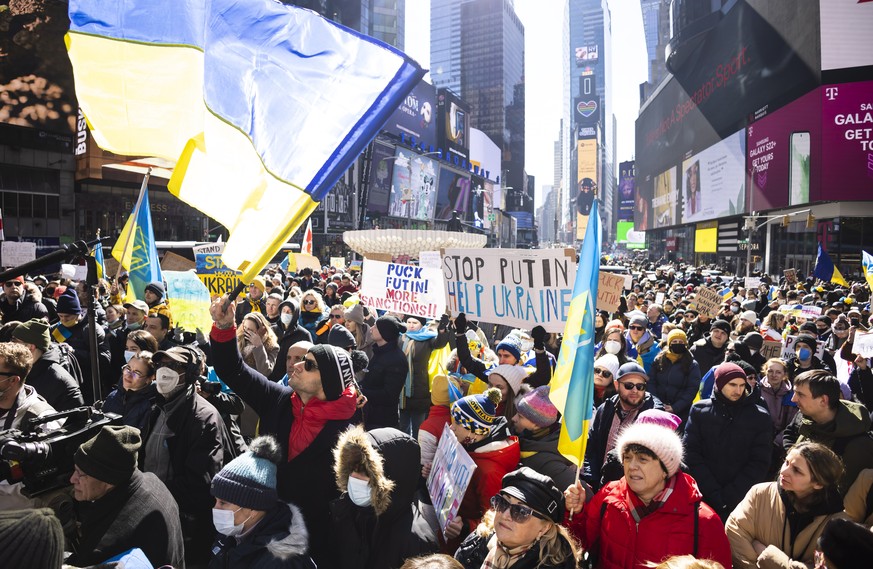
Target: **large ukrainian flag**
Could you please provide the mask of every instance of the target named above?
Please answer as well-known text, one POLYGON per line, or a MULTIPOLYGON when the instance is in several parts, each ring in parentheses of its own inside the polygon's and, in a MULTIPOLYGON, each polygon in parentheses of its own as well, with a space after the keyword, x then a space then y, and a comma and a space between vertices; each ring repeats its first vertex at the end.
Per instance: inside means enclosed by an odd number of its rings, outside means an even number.
POLYGON ((229 228, 230 236, 223 256, 225 264, 243 272, 243 281, 249 282, 307 218, 425 72, 407 56, 391 47, 326 20, 309 11, 270 0, 70 0, 71 27, 66 40, 73 65, 78 99, 98 144, 104 149, 118 154, 159 156, 177 162, 169 186, 172 193, 229 228))
POLYGON ((563 416, 558 445, 558 452, 581 468, 584 458, 590 419, 593 415, 594 389, 593 372, 595 327, 594 322, 599 276, 601 229, 597 198, 593 203, 579 259, 571 304, 556 368, 550 383, 550 399, 563 416))

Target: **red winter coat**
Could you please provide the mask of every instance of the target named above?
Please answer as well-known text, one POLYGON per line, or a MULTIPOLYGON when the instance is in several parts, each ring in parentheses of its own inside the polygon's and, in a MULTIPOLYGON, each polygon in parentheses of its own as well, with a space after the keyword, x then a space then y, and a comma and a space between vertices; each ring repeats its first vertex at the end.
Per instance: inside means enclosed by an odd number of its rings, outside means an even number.
POLYGON ((656 564, 673 555, 694 554, 694 510, 696 502, 700 502, 699 510, 697 558, 715 560, 728 569, 732 566, 730 546, 721 521, 716 513, 702 501, 702 495, 692 477, 680 471, 673 491, 666 503, 655 512, 643 518, 638 526, 629 510, 627 495, 629 491, 624 478, 608 484, 586 504, 581 515, 571 525, 570 529, 582 543, 586 550, 596 544, 599 549, 598 569, 644 569, 650 561, 656 564), (606 507, 601 520, 601 508, 605 501, 606 507))
POLYGON ((520 448, 517 437, 512 436, 507 439, 511 444, 495 451, 477 452, 471 452, 470 456, 476 465, 472 478, 459 508, 458 514, 464 521, 470 531, 475 530, 485 512, 490 509, 490 499, 501 490, 503 476, 517 468, 520 460, 520 448))

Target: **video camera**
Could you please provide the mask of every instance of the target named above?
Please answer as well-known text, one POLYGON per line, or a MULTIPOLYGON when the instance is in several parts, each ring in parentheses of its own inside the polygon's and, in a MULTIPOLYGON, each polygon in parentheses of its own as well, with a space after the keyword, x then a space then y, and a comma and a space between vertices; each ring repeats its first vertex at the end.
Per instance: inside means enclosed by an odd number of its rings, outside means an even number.
POLYGON ((0 479, 5 479, 11 484, 23 481, 24 495, 31 497, 68 485, 74 468, 73 458, 80 445, 94 436, 104 425, 122 425, 121 415, 99 411, 92 407, 84 406, 75 409, 25 420, 19 429, 0 430, 0 479), (66 419, 61 428, 50 431, 43 431, 40 426, 50 422, 66 419))

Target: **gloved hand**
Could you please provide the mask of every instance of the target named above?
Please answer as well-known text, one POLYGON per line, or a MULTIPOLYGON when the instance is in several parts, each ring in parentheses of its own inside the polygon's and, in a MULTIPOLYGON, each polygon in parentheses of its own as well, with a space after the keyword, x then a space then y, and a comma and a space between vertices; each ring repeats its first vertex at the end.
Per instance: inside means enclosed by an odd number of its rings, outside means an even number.
POLYGON ((466 317, 464 313, 460 313, 457 317, 455 317, 454 323, 456 334, 462 335, 466 332, 467 324, 466 317))
POLYGON ((546 338, 547 334, 546 330, 540 325, 534 327, 531 331, 531 336, 534 342, 534 349, 540 350, 544 349, 544 339, 546 338))
POLYGON ((440 319, 438 327, 439 330, 446 330, 448 325, 449 319, 449 315, 447 314, 443 314, 440 319))

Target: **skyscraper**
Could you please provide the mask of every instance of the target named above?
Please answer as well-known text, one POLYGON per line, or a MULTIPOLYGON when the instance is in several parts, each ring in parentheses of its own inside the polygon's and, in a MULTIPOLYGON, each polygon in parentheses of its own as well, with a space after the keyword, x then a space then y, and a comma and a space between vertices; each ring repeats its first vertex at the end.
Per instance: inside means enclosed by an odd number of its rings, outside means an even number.
POLYGON ((665 63, 665 50, 670 38, 669 0, 640 0, 647 53, 648 65, 648 81, 640 86, 640 100, 641 106, 651 95, 655 89, 668 74, 665 63))
POLYGON ((460 6, 465 0, 431 0, 431 22, 430 71, 432 84, 438 88, 447 88, 462 96, 461 83, 461 11, 460 6))

